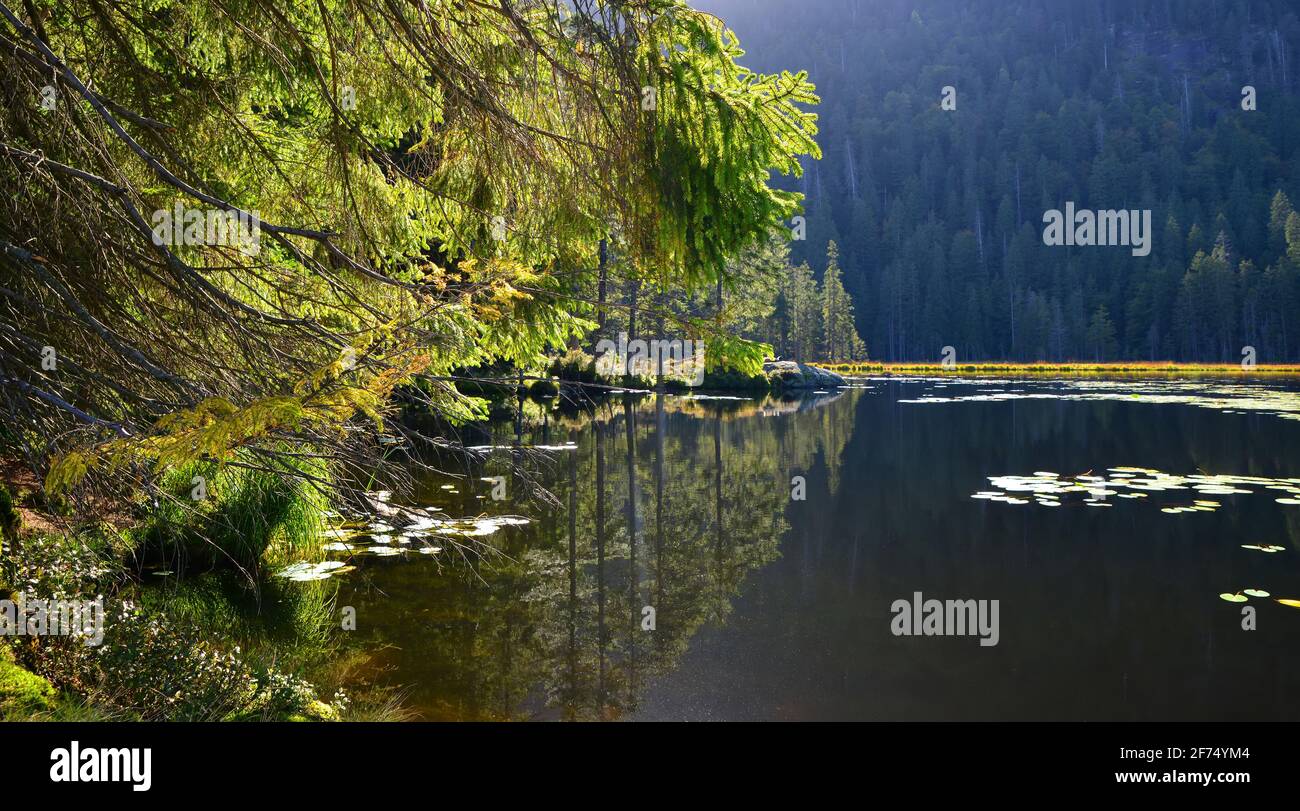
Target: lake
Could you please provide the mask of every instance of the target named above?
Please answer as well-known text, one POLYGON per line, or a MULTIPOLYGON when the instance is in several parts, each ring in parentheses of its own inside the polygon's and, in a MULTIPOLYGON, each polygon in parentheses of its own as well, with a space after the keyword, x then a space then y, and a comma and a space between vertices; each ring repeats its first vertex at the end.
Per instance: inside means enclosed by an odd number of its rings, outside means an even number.
POLYGON ((356 607, 355 645, 367 654, 357 682, 403 687, 406 703, 424 719, 824 720, 1021 719, 1300 719, 1300 609, 1277 601, 1300 598, 1300 399, 1294 382, 1211 380, 1028 380, 863 378, 845 390, 793 400, 621 394, 585 412, 547 412, 545 428, 519 434, 502 425, 479 461, 435 460, 444 473, 420 473, 411 503, 457 515, 519 516, 518 520, 461 525, 445 540, 377 543, 408 551, 349 555, 358 569, 341 578, 338 605, 356 607), (895 635, 893 605, 922 599, 998 601, 997 645, 981 645, 978 635, 895 635))

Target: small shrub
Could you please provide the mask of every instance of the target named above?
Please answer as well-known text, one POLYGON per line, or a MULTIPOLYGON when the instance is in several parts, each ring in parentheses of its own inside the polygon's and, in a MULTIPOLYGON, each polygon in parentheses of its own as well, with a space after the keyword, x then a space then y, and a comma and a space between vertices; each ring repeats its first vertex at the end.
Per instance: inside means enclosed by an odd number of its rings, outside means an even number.
POLYGON ((564 382, 589 383, 595 383, 597 379, 594 357, 579 348, 573 348, 560 357, 554 359, 548 368, 548 374, 559 379, 564 382))
POLYGON ((286 719, 297 716, 324 717, 311 684, 273 667, 257 668, 246 663, 238 646, 226 649, 211 642, 193 626, 175 622, 164 614, 148 612, 126 603, 116 602, 106 612, 108 619, 103 644, 90 647, 72 638, 50 637, 34 641, 23 654, 34 670, 56 684, 88 696, 92 702, 143 720, 215 721, 219 720, 286 719))

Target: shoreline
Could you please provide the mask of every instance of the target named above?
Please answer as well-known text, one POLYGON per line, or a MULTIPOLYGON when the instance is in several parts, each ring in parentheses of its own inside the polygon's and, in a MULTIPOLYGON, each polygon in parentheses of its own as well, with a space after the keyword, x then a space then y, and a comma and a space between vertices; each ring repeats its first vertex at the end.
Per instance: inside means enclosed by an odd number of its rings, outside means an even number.
POLYGON ((820 363, 814 365, 847 376, 866 374, 1006 375, 1011 374, 1034 375, 1119 375, 1128 376, 1150 374, 1181 376, 1230 376, 1245 379, 1262 376, 1275 377, 1300 376, 1300 364, 1276 364, 1260 365, 1247 369, 1238 364, 1225 363, 1215 364, 1167 361, 1145 362, 1036 362, 1028 363, 989 361, 945 366, 941 363, 891 362, 835 364, 820 363))

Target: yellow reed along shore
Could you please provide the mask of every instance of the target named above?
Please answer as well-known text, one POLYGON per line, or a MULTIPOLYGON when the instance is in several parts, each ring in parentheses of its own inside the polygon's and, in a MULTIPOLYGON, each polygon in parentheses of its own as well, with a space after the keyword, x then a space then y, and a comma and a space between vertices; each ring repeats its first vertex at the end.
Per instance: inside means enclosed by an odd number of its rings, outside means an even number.
POLYGON ((1136 376, 1149 375, 1172 376, 1230 376, 1242 378, 1300 376, 1300 364, 1263 364, 1248 368, 1229 363, 1212 364, 1157 361, 1153 362, 1103 362, 1021 363, 1003 362, 959 363, 947 366, 940 363, 877 363, 817 364, 821 367, 846 376, 870 374, 924 375, 1055 376, 1136 376))

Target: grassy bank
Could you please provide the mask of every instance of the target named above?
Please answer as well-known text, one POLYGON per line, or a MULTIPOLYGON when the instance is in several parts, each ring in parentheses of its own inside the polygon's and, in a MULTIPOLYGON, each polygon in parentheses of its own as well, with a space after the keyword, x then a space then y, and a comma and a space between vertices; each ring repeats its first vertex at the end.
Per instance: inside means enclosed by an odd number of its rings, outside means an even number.
POLYGON ((80 522, 48 510, 39 490, 0 485, 0 504, 7 508, 5 552, 0 569, 0 597, 25 607, 34 599, 102 600, 102 641, 93 645, 78 637, 52 634, 0 636, 0 720, 336 720, 395 717, 401 713, 383 690, 352 697, 339 689, 351 666, 361 666, 339 625, 334 582, 292 582, 272 575, 280 563, 317 552, 324 503, 319 493, 292 480, 227 466, 225 470, 185 470, 164 478, 155 497, 130 505, 123 525, 80 522), (190 500, 193 477, 206 474, 208 493, 200 502, 190 500))

